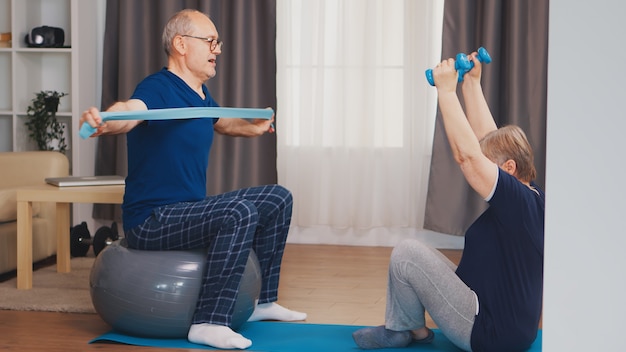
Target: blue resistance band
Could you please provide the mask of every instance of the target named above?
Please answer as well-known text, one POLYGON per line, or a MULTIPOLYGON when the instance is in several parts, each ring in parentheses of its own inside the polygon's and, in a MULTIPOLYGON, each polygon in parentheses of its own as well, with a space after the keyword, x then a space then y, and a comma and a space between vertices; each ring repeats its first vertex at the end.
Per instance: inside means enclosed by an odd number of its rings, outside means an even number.
MULTIPOLYGON (((189 108, 175 108, 127 111, 105 112, 100 113, 103 122, 111 120, 166 120, 179 119, 202 118, 232 118, 255 119, 271 119, 274 113, 272 109, 236 108, 218 107, 191 107, 189 108)), ((96 132, 95 128, 84 122, 80 129, 79 134, 82 139, 86 139, 96 132)))

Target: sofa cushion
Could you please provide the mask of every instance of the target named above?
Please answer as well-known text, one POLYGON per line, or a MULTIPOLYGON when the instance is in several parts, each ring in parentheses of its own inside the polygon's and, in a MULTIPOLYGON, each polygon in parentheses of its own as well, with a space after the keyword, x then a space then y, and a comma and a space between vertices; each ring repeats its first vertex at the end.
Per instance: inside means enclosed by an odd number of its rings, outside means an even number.
MULTIPOLYGON (((17 207, 16 194, 18 187, 10 187, 8 188, 0 188, 0 223, 5 222, 16 221, 17 217, 17 207)), ((39 203, 33 203, 33 216, 38 216, 40 209, 39 203)))

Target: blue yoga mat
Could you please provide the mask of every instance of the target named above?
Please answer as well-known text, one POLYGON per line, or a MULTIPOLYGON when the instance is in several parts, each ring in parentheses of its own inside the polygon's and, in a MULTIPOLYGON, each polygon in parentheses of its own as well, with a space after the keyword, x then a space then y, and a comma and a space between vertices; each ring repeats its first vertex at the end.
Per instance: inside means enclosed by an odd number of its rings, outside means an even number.
MULTIPOLYGON (((355 352, 359 350, 352 338, 352 333, 363 326, 274 322, 250 322, 243 325, 239 331, 243 335, 252 340, 253 345, 245 351, 300 352, 314 352, 327 351, 340 352, 344 351, 355 352)), ((211 347, 189 343, 186 339, 165 339, 141 338, 124 335, 112 331, 90 341, 89 343, 106 342, 113 342, 146 347, 219 350, 211 347)), ((439 330, 434 329, 435 338, 432 344, 423 345, 415 344, 413 349, 408 348, 394 349, 385 349, 384 352, 404 352, 412 350, 423 351, 441 351, 456 352, 461 351, 448 340, 439 330)), ((536 352, 541 351, 542 341, 542 331, 539 330, 537 339, 531 347, 530 352, 536 352)))

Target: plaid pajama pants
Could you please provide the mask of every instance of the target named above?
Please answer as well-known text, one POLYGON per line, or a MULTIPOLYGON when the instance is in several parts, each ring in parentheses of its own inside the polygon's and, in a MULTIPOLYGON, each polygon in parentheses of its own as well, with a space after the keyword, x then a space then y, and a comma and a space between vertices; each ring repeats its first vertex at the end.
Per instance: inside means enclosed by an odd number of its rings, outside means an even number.
POLYGON ((290 225, 293 201, 291 193, 280 185, 267 185, 243 189, 209 197, 197 202, 183 202, 164 206, 154 209, 151 216, 142 224, 124 233, 129 247, 144 250, 184 250, 198 248, 208 248, 205 276, 192 323, 207 323, 230 326, 235 302, 237 297, 239 284, 245 268, 250 248, 254 249, 259 261, 262 277, 262 287, 258 303, 269 303, 277 300, 280 269, 286 240, 290 225))

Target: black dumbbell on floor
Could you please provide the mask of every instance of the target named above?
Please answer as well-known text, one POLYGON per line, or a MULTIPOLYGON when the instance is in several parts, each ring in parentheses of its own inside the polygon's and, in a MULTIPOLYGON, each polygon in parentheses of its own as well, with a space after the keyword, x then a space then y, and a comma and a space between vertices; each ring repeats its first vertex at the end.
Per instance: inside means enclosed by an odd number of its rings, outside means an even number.
POLYGON ((70 229, 70 253, 72 257, 84 257, 87 253, 92 245, 96 256, 108 245, 120 238, 119 237, 117 225, 114 221, 110 227, 106 226, 101 227, 95 232, 93 240, 87 226, 86 222, 82 222, 81 224, 75 226, 70 229))

